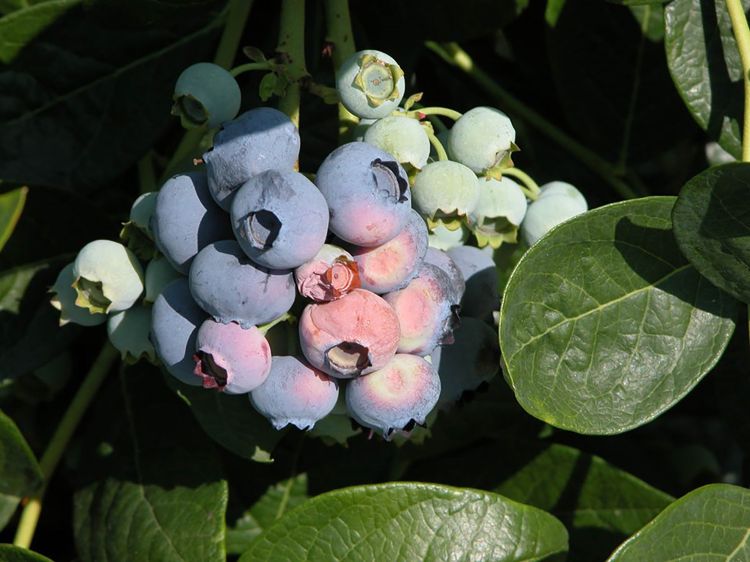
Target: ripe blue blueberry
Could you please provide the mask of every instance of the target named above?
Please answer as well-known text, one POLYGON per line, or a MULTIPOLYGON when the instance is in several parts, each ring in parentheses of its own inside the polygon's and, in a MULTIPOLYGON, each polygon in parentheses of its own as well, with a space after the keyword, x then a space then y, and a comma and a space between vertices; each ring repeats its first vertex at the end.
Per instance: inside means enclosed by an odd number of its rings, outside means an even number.
POLYGON ((441 270, 447 275, 450 280, 453 291, 451 295, 452 302, 460 302, 466 288, 465 281, 461 271, 451 257, 445 251, 434 248, 428 248, 424 260, 425 263, 433 265, 441 270))
POLYGON ((241 102, 241 91, 237 82, 230 72, 213 63, 196 63, 185 69, 178 78, 174 90, 172 114, 180 116, 183 127, 190 128, 204 126, 212 128, 235 117, 239 111, 241 102))
POLYGON ((336 404, 339 392, 337 381, 298 358, 290 356, 273 356, 271 370, 266 380, 251 392, 250 399, 255 409, 270 421, 277 430, 291 424, 303 430, 311 429, 315 423, 330 413, 336 404))
POLYGON ((462 246, 449 249, 447 254, 452 258, 464 277, 466 288, 461 304, 461 315, 479 318, 483 318, 499 308, 500 297, 499 293, 497 269, 489 247, 484 250, 470 246, 462 246))
POLYGON ((392 57, 380 51, 374 50, 364 50, 355 53, 343 62, 336 75, 336 87, 342 104, 351 112, 361 118, 379 119, 388 115, 397 108, 404 94, 405 88, 405 83, 403 71, 392 57))
POLYGON ((268 268, 279 269, 296 268, 314 257, 324 244, 327 234, 329 215, 326 201, 314 184, 303 175, 291 170, 268 170, 249 179, 237 192, 231 207, 231 221, 235 236, 243 250, 253 261, 268 268))
POLYGON ((530 246, 534 244, 545 234, 555 226, 573 217, 586 211, 588 207, 586 200, 580 192, 573 186, 564 182, 555 181, 542 186, 537 200, 532 202, 529 206, 521 226, 521 233, 525 242, 530 246))
POLYGON ((246 112, 224 125, 214 138, 213 148, 203 154, 208 176, 208 184, 212 196, 221 207, 228 211, 231 205, 233 195, 238 188, 253 176, 270 169, 291 170, 299 157, 300 147, 300 138, 297 128, 287 115, 273 108, 261 107, 246 112))
POLYGON ((351 142, 338 147, 329 154, 318 169, 315 182, 327 201, 330 211, 330 230, 342 240, 360 246, 368 247, 381 245, 393 238, 402 230, 410 215, 411 197, 407 174, 401 165, 389 154, 376 147, 363 142, 351 142))
POLYGON ((194 374, 195 363, 193 358, 198 328, 209 317, 198 305, 191 296, 187 279, 180 278, 167 285, 156 299, 152 308, 151 331, 150 338, 157 355, 168 372, 183 383, 195 386, 201 385, 201 379, 194 374))
POLYGON ((158 248, 176 270, 184 274, 188 273, 192 259, 207 244, 232 237, 231 230, 227 215, 218 207, 210 196, 205 173, 201 172, 192 172, 174 176, 165 183, 159 192, 150 225, 158 248))
POLYGON ((244 328, 267 323, 288 311, 294 302, 295 294, 294 280, 291 271, 272 271, 256 264, 245 255, 235 240, 225 240, 208 245, 196 256, 191 267, 189 276, 191 293, 200 307, 221 323, 236 322, 244 328))

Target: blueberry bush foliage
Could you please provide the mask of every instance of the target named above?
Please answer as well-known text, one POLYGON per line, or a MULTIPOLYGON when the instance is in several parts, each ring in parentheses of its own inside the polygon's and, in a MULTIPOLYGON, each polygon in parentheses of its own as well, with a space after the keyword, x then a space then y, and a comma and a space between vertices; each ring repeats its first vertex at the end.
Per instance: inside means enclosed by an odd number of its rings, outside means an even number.
MULTIPOLYGON (((575 561, 750 560, 750 400, 748 312, 750 286, 750 33, 742 0, 432 0, 357 2, 342 0, 0 0, 0 561, 434 560, 568 560, 575 561), (112 334, 113 315, 67 317, 49 303, 71 289, 68 266, 91 240, 125 240, 144 264, 159 257, 130 209, 138 195, 156 191, 172 176, 202 170, 220 123, 255 107, 277 107, 300 132, 297 182, 313 181, 326 156, 347 141, 388 137, 347 111, 336 88, 337 71, 356 50, 378 49, 398 63, 373 68, 406 90, 400 107, 390 98, 369 105, 415 119, 409 125, 433 145, 428 161, 469 160, 482 151, 482 142, 462 157, 459 135, 447 131, 455 119, 476 107, 495 107, 511 118, 516 136, 503 165, 478 180, 484 194, 499 178, 517 180, 528 221, 490 212, 499 199, 477 199, 466 216, 440 205, 427 217, 425 160, 406 163, 415 203, 430 228, 430 245, 477 253, 468 267, 491 272, 466 279, 459 327, 419 370, 439 375, 443 388, 437 407, 396 430, 371 431, 364 416, 351 420, 341 402, 309 431, 274 427, 260 395, 233 394, 186 384, 163 369, 149 344, 184 329, 168 315, 159 333, 130 354, 112 334), (589 210, 531 236, 533 207, 541 224, 546 187, 559 180, 575 186, 589 210), (226 73, 201 81, 178 76, 196 62, 230 69, 240 89, 220 86, 226 73), (175 90, 221 92, 209 119, 191 98, 172 108, 175 90)), ((274 355, 294 355, 305 318, 300 303, 262 330, 274 355)), ((203 385, 233 389, 209 354, 201 356, 212 370, 203 385)), ((169 213, 179 226, 191 221, 192 208, 176 206, 169 213)), ((147 327, 153 305, 147 272, 144 312, 147 327)), ((433 197, 450 199, 463 188, 458 181, 433 197)), ((117 251, 105 251, 103 270, 114 271, 117 251)), ((347 383, 353 390, 378 379, 368 374, 347 383)), ((339 346, 341 362, 351 361, 358 349, 339 346)), ((212 283, 230 277, 205 266, 212 283)))

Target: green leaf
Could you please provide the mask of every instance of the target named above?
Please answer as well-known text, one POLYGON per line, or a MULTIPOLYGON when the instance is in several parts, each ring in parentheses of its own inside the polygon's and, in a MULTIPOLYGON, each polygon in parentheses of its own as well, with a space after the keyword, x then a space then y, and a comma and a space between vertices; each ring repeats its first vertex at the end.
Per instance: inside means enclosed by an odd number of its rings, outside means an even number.
POLYGON ((567 446, 511 437, 424 461, 415 465, 407 474, 408 478, 490 490, 513 500, 548 511, 563 522, 570 533, 570 560, 598 562, 605 558, 617 545, 642 527, 671 502, 673 498, 598 457, 567 446))
POLYGON ((167 23, 160 21, 137 21, 126 11, 143 2, 100 2, 67 14, 24 48, 12 63, 0 69, 0 154, 0 179, 19 184, 51 186, 86 193, 101 189, 129 168, 150 149, 173 121, 170 112, 172 92, 177 75, 189 64, 208 57, 222 20, 207 2, 179 3, 149 2, 160 10, 172 10, 172 19, 167 23))
POLYGON ((273 484, 260 499, 238 520, 233 528, 227 530, 227 552, 231 554, 241 554, 248 549, 254 538, 261 534, 264 530, 292 509, 302 504, 308 499, 306 474, 301 474, 295 477, 273 484))
MULTIPOLYGON (((2 477, 0 481, 0 530, 4 527, 12 516, 21 498, 37 491, 41 488, 43 481, 43 476, 33 453, 12 419, 0 411, 0 473, 2 477)), ((1 555, 0 559, 5 560, 1 555)))
POLYGON ((336 490, 311 499, 269 527, 241 557, 240 562, 277 559, 304 560, 378 559, 387 560, 453 560, 464 559, 506 561, 537 560, 567 551, 567 533, 563 525, 552 516, 540 510, 514 502, 496 494, 481 491, 418 483, 389 483, 336 490))
POLYGON ((0 559, 4 562, 53 562, 50 559, 37 553, 27 549, 8 544, 0 544, 0 559))
POLYGON ((13 191, 0 195, 0 251, 1 251, 13 232, 23 210, 29 188, 23 187, 13 191))
POLYGON ((73 526, 78 556, 81 561, 120 562, 150 560, 190 562, 225 562, 225 515, 228 493, 227 482, 223 480, 220 462, 212 443, 205 437, 183 404, 161 384, 158 370, 144 366, 120 371, 119 378, 108 388, 109 394, 101 401, 90 431, 103 431, 95 445, 83 448, 92 457, 81 464, 88 481, 79 488, 74 497, 73 526))
POLYGON ((13 60, 22 48, 64 14, 68 10, 82 1, 80 0, 50 0, 43 3, 33 5, 11 13, 0 18, 0 61, 7 64, 13 60))
POLYGON ((545 20, 550 27, 554 27, 556 25, 559 18, 560 14, 564 8, 566 0, 547 0, 545 12, 545 20))
POLYGON ((750 203, 748 195, 750 188, 750 163, 732 163, 708 169, 688 181, 681 191, 673 211, 674 232, 680 249, 701 274, 714 284, 743 302, 750 303, 750 203))
POLYGON ((28 0, 0 0, 0 13, 5 14, 28 7, 28 0))
MULTIPOLYGON (((674 0, 665 7, 665 43, 669 68, 678 91, 697 123, 726 150, 739 159, 741 152, 740 132, 743 101, 742 68, 726 5, 723 0, 674 0)), ((749 0, 742 0, 746 10, 750 5, 749 0)))
POLYGON ((206 433, 216 442, 230 451, 244 458, 262 462, 272 462, 271 451, 280 440, 286 432, 275 430, 267 419, 257 412, 251 405, 247 395, 230 395, 212 390, 182 384, 170 375, 165 374, 168 383, 183 399, 189 406, 198 422, 206 433))
POLYGON ((737 301, 712 285, 682 256, 673 236, 670 217, 675 197, 651 197, 612 204, 580 215, 556 227, 526 253, 509 279, 500 312, 500 344, 507 370, 506 376, 524 410, 556 427, 587 434, 612 434, 626 431, 650 421, 684 397, 719 360, 734 330, 737 301))
POLYGON ((612 562, 640 562, 646 560, 679 560, 687 562, 695 562, 707 560, 746 560, 750 558, 750 491, 741 487, 724 484, 712 484, 693 491, 671 504, 649 524, 619 547, 608 560, 612 562))

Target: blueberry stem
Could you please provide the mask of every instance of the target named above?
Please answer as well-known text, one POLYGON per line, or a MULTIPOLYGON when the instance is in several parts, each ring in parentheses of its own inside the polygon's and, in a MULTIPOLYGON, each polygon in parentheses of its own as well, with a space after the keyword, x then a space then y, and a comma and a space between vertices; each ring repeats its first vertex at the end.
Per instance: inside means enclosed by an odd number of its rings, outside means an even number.
POLYGON ((82 418, 114 363, 119 358, 120 354, 110 343, 106 342, 90 369, 79 389, 64 414, 41 459, 39 464, 44 480, 44 486, 37 494, 29 498, 22 512, 14 540, 14 545, 24 548, 29 548, 35 532, 41 510, 42 499, 48 484, 71 438, 82 418))
MULTIPOLYGON (((338 71, 342 63, 356 51, 354 41, 348 0, 325 0, 325 12, 327 33, 326 41, 333 46, 331 55, 334 71, 338 71)), ((359 119, 345 108, 342 103, 338 103, 339 139, 340 143, 348 137, 353 127, 358 123, 359 119)))
POLYGON ((236 77, 246 72, 258 70, 270 70, 273 66, 268 62, 254 62, 240 65, 231 69, 230 72, 233 77, 236 77))
POLYGON ((438 160, 443 161, 448 159, 445 149, 440 141, 434 133, 435 132, 430 131, 428 127, 424 127, 425 131, 431 144, 434 148, 438 156, 438 160))
POLYGON ((436 107, 426 107, 413 110, 408 112, 407 115, 411 117, 418 117, 432 115, 436 115, 446 117, 454 121, 458 120, 463 115, 459 112, 449 108, 434 106, 436 107))
POLYGON ((283 314, 275 319, 265 324, 258 326, 258 330, 265 336, 267 333, 269 331, 278 324, 284 322, 288 321, 292 322, 296 319, 293 315, 287 312, 283 314))
POLYGON ((527 197, 533 201, 537 199, 540 192, 540 188, 538 185, 529 175, 518 168, 515 167, 502 170, 503 175, 514 177, 520 180, 523 184, 521 187, 527 197))
MULTIPOLYGON (((612 187, 615 192, 625 199, 636 198, 640 196, 631 186, 618 176, 615 166, 580 143, 558 128, 537 112, 523 103, 498 84, 483 70, 477 66, 468 54, 457 43, 440 43, 429 41, 424 44, 445 61, 461 70, 471 78, 510 113, 520 118, 559 145, 588 167, 612 187)), ((641 186, 633 177, 631 183, 641 186)), ((645 187, 638 190, 647 193, 645 187)))
POLYGON ((726 3, 739 53, 743 70, 744 84, 744 107, 743 124, 742 147, 742 161, 750 161, 750 74, 750 30, 741 0, 726 0, 726 3))
POLYGON ((285 65, 285 76, 288 82, 285 92, 280 99, 278 108, 287 115, 299 129, 300 115, 301 81, 309 76, 305 64, 304 26, 305 20, 305 0, 282 0, 279 30, 279 40, 276 50, 280 57, 281 62, 285 65))

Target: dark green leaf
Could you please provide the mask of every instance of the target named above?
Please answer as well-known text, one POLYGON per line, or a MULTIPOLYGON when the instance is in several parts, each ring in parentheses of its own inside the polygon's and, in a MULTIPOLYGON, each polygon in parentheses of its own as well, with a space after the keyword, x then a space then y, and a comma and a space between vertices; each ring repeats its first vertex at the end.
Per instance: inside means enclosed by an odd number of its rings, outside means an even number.
POLYGON ((610 3, 623 5, 628 6, 643 6, 650 5, 655 7, 659 7, 660 5, 665 4, 672 0, 608 0, 610 3))
POLYGON ((261 462, 271 462, 271 451, 285 433, 275 430, 267 419, 255 411, 246 395, 229 395, 211 390, 182 384, 170 375, 165 375, 170 386, 177 391, 190 407, 198 422, 206 433, 219 444, 239 456, 261 462))
POLYGON ((651 40, 659 25, 661 6, 645 6, 639 19, 634 18, 629 9, 602 2, 579 2, 567 3, 555 26, 547 31, 548 53, 557 94, 575 138, 595 148, 603 157, 622 166, 634 166, 653 159, 689 138, 695 127, 681 103, 670 78, 662 44, 651 40), (581 29, 591 29, 591 33, 581 33, 581 29))
POLYGON ((222 475, 218 456, 212 444, 203 434, 183 404, 165 388, 156 369, 141 366, 120 372, 119 381, 113 381, 111 402, 103 402, 99 412, 100 418, 91 429, 104 432, 94 454, 89 446, 86 453, 94 457, 83 464, 89 480, 75 494, 73 521, 77 551, 81 561, 118 562, 152 560, 190 562, 225 562, 225 514, 228 490, 222 475))
POLYGON ((733 332, 738 302, 703 278, 682 255, 674 239, 670 217, 675 197, 651 197, 608 205, 578 216, 552 230, 523 256, 508 282, 500 313, 500 342, 509 381, 521 405, 533 415, 557 427, 588 434, 611 434, 626 431, 650 421, 684 397, 719 360, 733 332))
POLYGON ((28 188, 23 187, 7 193, 0 195, 0 251, 1 251, 13 232, 23 210, 26 199, 28 188))
POLYGON ((51 560, 39 554, 24 548, 18 547, 8 544, 0 544, 0 559, 4 562, 52 562, 51 560))
MULTIPOLYGON (((0 135, 0 179, 21 184, 54 186, 86 193, 101 188, 131 166, 150 149, 173 119, 170 115, 172 91, 177 76, 189 64, 208 58, 221 18, 204 2, 200 4, 202 11, 196 17, 194 9, 172 7, 173 18, 168 27, 150 22, 134 23, 107 2, 100 2, 86 9, 76 8, 63 17, 23 50, 13 63, 0 70, 0 135)), ((130 3, 120 3, 120 11, 125 11, 130 3)))
POLYGON ((645 560, 679 560, 687 562, 696 562, 706 560, 746 560, 750 558, 750 490, 726 484, 713 484, 694 490, 671 504, 649 524, 619 547, 608 560, 614 562, 641 562, 645 560))
POLYGON ((68 10, 82 1, 80 0, 49 0, 49 1, 24 8, 0 18, 0 62, 7 63, 11 62, 21 49, 68 10))
POLYGON ((556 25, 561 12, 564 8, 566 0, 547 0, 545 12, 545 19, 548 25, 552 27, 556 25))
POLYGON ((734 163, 711 168, 691 179, 682 189, 673 211, 674 233, 680 248, 697 270, 714 284, 743 302, 750 303, 750 197, 750 163, 734 163))
POLYGON ((0 13, 5 14, 21 9, 28 6, 28 0, 0 0, 0 13))
POLYGON ((496 494, 474 490, 418 483, 392 483, 336 490, 311 499, 269 527, 240 558, 241 562, 278 559, 301 560, 381 559, 386 560, 447 560, 466 559, 504 561, 537 560, 567 551, 567 533, 563 525, 552 516, 540 510, 514 502, 496 494))
POLYGON ((0 411, 0 473, 2 477, 0 481, 0 530, 4 527, 12 515, 21 498, 35 492, 42 486, 43 476, 33 453, 15 423, 8 417, 0 411))
POLYGON ((609 464, 601 458, 567 446, 514 438, 511 437, 439 457, 427 459, 414 465, 407 474, 407 478, 491 490, 513 500, 548 511, 565 523, 570 533, 570 560, 598 562, 605 558, 617 545, 648 522, 674 499, 670 496, 650 486, 632 475, 609 464))
MULTIPOLYGON (((674 0, 665 7, 665 20, 666 30, 665 43, 668 63, 675 85, 688 108, 699 125, 724 148, 738 158, 741 152, 740 127, 743 99, 742 67, 725 2, 721 0, 674 0)), ((747 8, 750 2, 744 0, 743 5, 747 8)))
POLYGON ((267 491, 236 523, 235 527, 227 530, 227 551, 231 554, 241 554, 248 549, 253 539, 259 535, 268 527, 292 509, 302 504, 308 499, 307 486, 307 474, 302 474, 273 485, 267 491))

